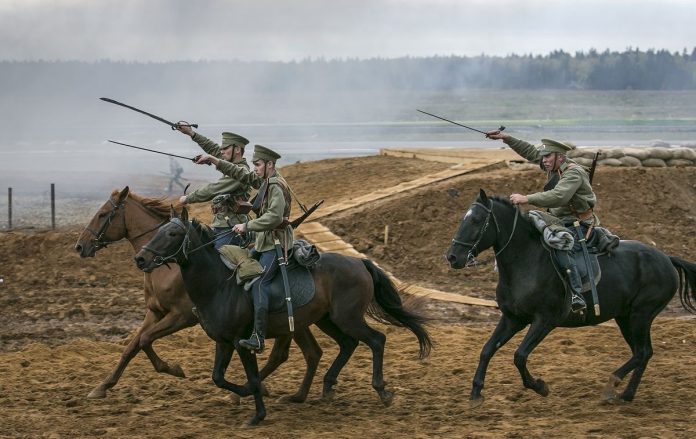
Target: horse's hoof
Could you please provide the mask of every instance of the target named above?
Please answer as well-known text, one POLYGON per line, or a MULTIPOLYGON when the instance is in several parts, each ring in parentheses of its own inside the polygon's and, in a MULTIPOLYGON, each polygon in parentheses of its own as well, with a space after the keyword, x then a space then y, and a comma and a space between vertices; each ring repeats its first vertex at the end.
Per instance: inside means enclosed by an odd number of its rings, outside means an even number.
POLYGON ((170 368, 169 373, 171 375, 180 378, 184 378, 186 377, 184 372, 180 365, 174 365, 174 366, 170 368))
POLYGON ((265 417, 265 415, 257 415, 253 417, 246 423, 247 428, 248 427, 253 427, 258 425, 265 417))
POLYGON ((334 399, 335 395, 335 390, 331 389, 327 390, 325 389, 322 394, 322 400, 325 401, 331 401, 334 399))
POLYGON ((611 375, 608 382, 605 387, 602 393, 602 396, 605 401, 611 403, 615 402, 618 398, 616 391, 621 382, 619 378, 613 375, 611 375))
POLYGON ((385 407, 390 407, 393 402, 394 397, 394 393, 389 391, 383 390, 379 392, 379 394, 380 398, 385 407))
POLYGON ((549 388, 547 384, 542 380, 538 379, 536 384, 537 384, 535 388, 535 392, 542 396, 547 397, 549 394, 549 388))
POLYGON ((239 395, 232 393, 229 396, 230 402, 234 405, 241 405, 241 398, 239 395))
POLYGON ((482 396, 478 396, 480 397, 470 399, 470 409, 473 410, 479 407, 483 404, 485 398, 482 396))
POLYGON ((100 398, 105 398, 106 396, 106 390, 99 386, 95 388, 87 395, 87 398, 95 399, 100 398))
POLYGON ((263 383, 260 383, 261 391, 262 395, 265 397, 270 397, 270 393, 267 386, 263 383))
POLYGON ((295 395, 286 395, 281 397, 277 399, 277 402, 282 403, 304 403, 306 399, 306 397, 302 395, 298 394, 293 394, 295 395))

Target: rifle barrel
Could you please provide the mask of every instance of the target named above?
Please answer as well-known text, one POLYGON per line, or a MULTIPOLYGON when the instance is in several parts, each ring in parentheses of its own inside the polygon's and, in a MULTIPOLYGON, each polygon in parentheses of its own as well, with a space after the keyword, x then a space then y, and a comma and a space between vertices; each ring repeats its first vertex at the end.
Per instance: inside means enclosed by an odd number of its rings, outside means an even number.
POLYGON ((164 152, 137 146, 127 144, 111 140, 108 140, 108 142, 132 148, 137 149, 143 150, 151 152, 165 155, 184 159, 193 161, 195 159, 191 158, 177 155, 164 152))

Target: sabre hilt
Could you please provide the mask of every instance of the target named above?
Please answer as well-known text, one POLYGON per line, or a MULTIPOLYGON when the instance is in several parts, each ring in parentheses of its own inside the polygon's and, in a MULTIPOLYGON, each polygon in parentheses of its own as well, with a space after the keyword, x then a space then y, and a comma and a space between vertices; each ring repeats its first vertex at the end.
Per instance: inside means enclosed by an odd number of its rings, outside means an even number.
POLYGON ((176 124, 172 124, 171 127, 172 130, 178 130, 179 127, 186 126, 194 128, 198 128, 199 125, 197 124, 182 124, 178 123, 176 124))

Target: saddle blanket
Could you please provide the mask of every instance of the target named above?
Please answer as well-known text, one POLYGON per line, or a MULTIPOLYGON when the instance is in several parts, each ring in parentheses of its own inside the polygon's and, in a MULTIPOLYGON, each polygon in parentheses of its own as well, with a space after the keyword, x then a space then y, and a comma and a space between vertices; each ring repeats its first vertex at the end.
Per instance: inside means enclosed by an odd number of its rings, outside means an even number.
MULTIPOLYGON (((293 309, 300 307, 310 302, 313 298, 315 294, 315 286, 313 276, 309 269, 296 263, 292 258, 288 268, 288 280, 290 288, 293 309)), ((269 289, 269 312, 287 312, 286 296, 284 288, 282 274, 279 269, 273 280, 269 289)), ((252 291, 259 287, 253 285, 252 291)))

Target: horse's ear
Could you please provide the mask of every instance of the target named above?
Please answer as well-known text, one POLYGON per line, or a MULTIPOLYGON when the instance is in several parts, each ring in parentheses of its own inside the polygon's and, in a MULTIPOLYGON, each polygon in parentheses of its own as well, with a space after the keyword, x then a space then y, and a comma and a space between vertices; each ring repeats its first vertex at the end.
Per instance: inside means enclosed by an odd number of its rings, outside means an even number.
POLYGON ((119 202, 123 202, 125 200, 129 193, 129 188, 127 185, 120 193, 118 198, 119 202))
POLYGON ((483 189, 480 189, 479 198, 482 203, 487 204, 488 204, 488 199, 487 195, 483 189))
POLYGON ((176 211, 173 206, 174 205, 170 205, 170 217, 171 219, 178 218, 178 215, 176 211))
POLYGON ((186 207, 185 206, 182 210, 181 219, 185 222, 189 221, 188 220, 188 211, 186 207))

